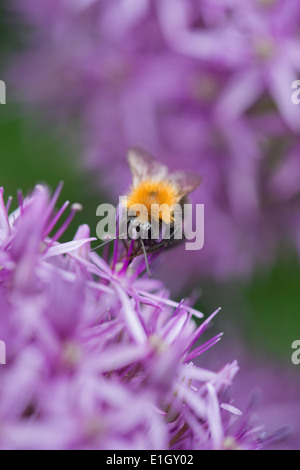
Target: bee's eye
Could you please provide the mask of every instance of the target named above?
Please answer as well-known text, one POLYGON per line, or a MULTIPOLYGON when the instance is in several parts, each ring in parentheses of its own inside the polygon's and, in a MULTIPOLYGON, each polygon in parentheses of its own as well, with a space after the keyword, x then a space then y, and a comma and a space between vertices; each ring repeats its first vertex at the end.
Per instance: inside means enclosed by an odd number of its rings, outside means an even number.
POLYGON ((136 217, 139 217, 141 215, 140 211, 137 211, 136 213, 136 217))

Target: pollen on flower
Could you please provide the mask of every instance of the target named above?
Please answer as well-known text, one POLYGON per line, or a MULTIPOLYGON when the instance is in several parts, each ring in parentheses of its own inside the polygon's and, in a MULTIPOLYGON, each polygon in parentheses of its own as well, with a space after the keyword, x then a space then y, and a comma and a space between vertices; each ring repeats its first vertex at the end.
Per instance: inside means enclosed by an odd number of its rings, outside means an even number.
POLYGON ((65 345, 63 352, 63 362, 66 366, 71 368, 75 367, 79 363, 82 356, 82 354, 79 345, 78 345, 74 342, 73 342, 68 341, 65 345))
POLYGON ((75 203, 73 204, 72 205, 72 210, 77 211, 75 212, 79 212, 83 210, 83 206, 79 203, 75 203))
POLYGON ((224 439, 223 444, 223 449, 226 450, 241 450, 241 448, 239 444, 237 442, 235 438, 231 436, 228 436, 224 439))
POLYGON ((219 85, 215 77, 211 75, 203 75, 205 76, 196 77, 192 82, 192 93, 194 97, 198 100, 202 101, 209 102, 216 98, 219 90, 219 85))
POLYGON ((165 352, 168 348, 168 344, 161 338, 158 335, 154 334, 149 337, 149 344, 152 346, 156 353, 160 354, 165 352))
POLYGON ((140 214, 145 220, 146 216, 149 221, 150 213, 155 220, 160 220, 166 223, 170 223, 173 219, 173 214, 171 208, 180 201, 180 195, 176 186, 167 181, 145 180, 137 186, 133 188, 130 194, 128 195, 127 206, 129 208, 136 204, 144 205, 147 210, 147 214, 140 214), (158 206, 153 207, 154 204, 158 206))
POLYGON ((255 40, 255 50, 258 57, 264 60, 269 59, 275 52, 275 45, 273 41, 270 37, 260 37, 255 40))
POLYGON ((86 421, 84 431, 85 437, 91 439, 96 438, 99 434, 103 433, 104 435, 105 428, 101 422, 100 421, 100 420, 95 417, 91 417, 86 421))

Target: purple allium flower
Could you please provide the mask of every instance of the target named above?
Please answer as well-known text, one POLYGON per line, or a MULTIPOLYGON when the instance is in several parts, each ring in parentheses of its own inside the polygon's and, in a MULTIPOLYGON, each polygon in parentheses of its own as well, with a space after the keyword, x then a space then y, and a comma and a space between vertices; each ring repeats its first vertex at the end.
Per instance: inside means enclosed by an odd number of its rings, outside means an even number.
POLYGON ((73 115, 80 115, 83 130, 81 138, 86 168, 99 169, 99 180, 116 196, 127 188, 125 152, 130 145, 141 145, 169 165, 172 170, 181 168, 203 174, 203 182, 194 199, 206 205, 205 244, 200 256, 190 253, 168 257, 176 272, 184 263, 191 278, 200 272, 221 277, 249 272, 257 262, 271 259, 280 241, 287 237, 297 244, 299 229, 299 183, 300 171, 299 146, 300 116, 298 107, 291 103, 292 82, 300 72, 299 47, 299 25, 300 5, 298 0, 234 0, 195 2, 184 0, 145 0, 141 1, 115 0, 104 2, 97 0, 31 0, 24 2, 16 1, 25 21, 34 26, 27 49, 22 55, 16 58, 14 72, 28 102, 43 105, 61 122, 73 115))
MULTIPOLYGON (((299 399, 300 379, 297 369, 294 365, 288 366, 284 363, 265 356, 255 348, 247 348, 239 335, 235 333, 230 339, 226 333, 222 342, 208 354, 199 358, 202 366, 211 369, 218 369, 223 363, 232 361, 232 357, 238 357, 240 369, 238 376, 238 380, 234 380, 230 391, 236 399, 235 406, 244 410, 250 407, 253 414, 259 415, 260 419, 265 425, 267 429, 275 429, 284 424, 289 430, 289 434, 281 442, 277 442, 275 446, 271 443, 266 443, 268 449, 276 448, 276 450, 292 450, 299 449, 300 443, 300 406, 299 399), (249 403, 249 390, 253 390, 252 398, 249 403)), ((195 359, 196 366, 198 361, 195 359)))
POLYGON ((300 118, 298 110, 291 102, 291 84, 296 79, 300 69, 299 43, 298 32, 300 20, 300 11, 299 2, 292 0, 248 0, 241 2, 233 0, 218 2, 212 0, 204 2, 179 1, 163 0, 160 17, 167 37, 172 47, 185 55, 213 63, 230 70, 230 79, 222 91, 217 107, 221 119, 235 119, 243 114, 251 106, 257 102, 257 98, 266 92, 272 97, 286 123, 296 132, 300 132, 300 118), (173 6, 174 14, 169 14, 173 6))
POLYGON ((168 292, 161 282, 147 278, 143 256, 130 263, 119 250, 121 245, 116 243, 112 259, 106 260, 90 250, 91 239, 88 226, 80 226, 72 242, 59 243, 58 239, 69 224, 79 206, 75 205, 60 228, 56 227, 68 203, 56 212, 54 207, 59 196, 60 186, 51 199, 46 187, 38 186, 30 197, 24 199, 19 193, 19 208, 10 214, 0 188, 0 336, 6 344, 7 354, 6 366, 0 366, 0 449, 219 449, 228 448, 259 449, 266 439, 261 430, 249 422, 247 412, 243 417, 229 396, 230 385, 239 369, 235 360, 215 372, 195 365, 194 360, 219 341, 221 334, 201 343, 201 336, 217 312, 200 324, 198 319, 204 316, 182 301, 178 304, 169 299, 168 292))

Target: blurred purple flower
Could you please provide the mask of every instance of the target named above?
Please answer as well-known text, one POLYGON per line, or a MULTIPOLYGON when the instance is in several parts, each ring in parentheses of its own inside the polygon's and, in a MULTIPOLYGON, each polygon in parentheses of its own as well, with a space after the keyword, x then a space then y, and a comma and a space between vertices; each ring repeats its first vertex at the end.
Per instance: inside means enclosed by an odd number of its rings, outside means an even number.
POLYGON ((230 79, 223 89, 217 105, 217 111, 221 120, 235 119, 241 116, 250 106, 254 105, 262 94, 267 92, 274 101, 280 113, 291 129, 299 134, 300 128, 300 118, 298 110, 291 102, 291 85, 300 71, 300 60, 298 31, 300 19, 300 5, 296 0, 250 0, 242 3, 238 0, 194 2, 182 0, 162 0, 161 5, 160 16, 167 38, 174 49, 188 56, 212 63, 214 62, 225 68, 230 70, 230 79), (173 14, 169 15, 172 8, 173 14))
POLYGON ((219 341, 221 334, 199 345, 201 337, 217 311, 198 326, 194 320, 203 316, 185 302, 176 303, 170 300, 163 284, 144 275, 145 261, 141 256, 129 264, 120 251, 121 244, 116 243, 112 259, 106 260, 90 250, 89 226, 80 226, 72 242, 59 243, 58 238, 65 230, 79 206, 75 205, 59 229, 55 228, 68 204, 66 202, 57 213, 54 208, 59 195, 60 186, 51 199, 46 188, 38 185, 30 197, 24 199, 19 193, 19 208, 10 214, 3 200, 3 189, 0 190, 0 310, 1 340, 5 340, 7 351, 7 364, 0 367, 0 412, 1 426, 0 449, 219 449, 228 448, 259 449, 269 439, 249 421, 247 412, 243 417, 229 397, 228 390, 238 370, 236 361, 229 363, 216 372, 195 365, 193 360, 219 341))
MULTIPOLYGON (((281 442, 277 442, 275 447, 271 442, 266 444, 267 449, 288 450, 295 450, 300 448, 300 405, 299 400, 300 378, 296 367, 292 365, 288 366, 282 361, 270 358, 257 351, 257 347, 246 348, 241 336, 235 330, 234 334, 225 335, 224 341, 219 344, 217 348, 213 348, 207 356, 201 358, 201 366, 211 369, 217 369, 225 362, 230 362, 234 356, 239 358, 240 371, 238 377, 233 383, 230 391, 236 399, 235 406, 243 410, 250 406, 252 415, 258 415, 263 421, 267 430, 275 429, 284 424, 289 430, 289 434, 281 442), (253 397, 249 404, 249 390, 253 390, 253 397)), ((196 358, 195 365, 198 362, 196 358)))
MULTIPOLYGON (((107 3, 96 0, 51 0, 16 2, 24 17, 33 27, 27 50, 15 60, 14 74, 26 100, 43 106, 61 122, 79 114, 84 129, 81 138, 86 168, 99 169, 99 180, 115 197, 125 190, 130 180, 123 177, 126 170, 125 152, 130 145, 141 145, 169 165, 172 170, 181 168, 203 174, 203 184, 195 194, 194 199, 206 205, 205 244, 200 256, 185 253, 185 264, 191 279, 200 272, 220 277, 250 273, 256 263, 270 260, 281 240, 287 237, 298 244, 300 158, 299 149, 300 116, 298 107, 291 103, 292 82, 300 71, 300 43, 298 34, 300 9, 299 0, 233 0, 196 2, 188 0, 113 0, 107 3)), ((168 258, 176 273, 183 262, 178 253, 168 258)))

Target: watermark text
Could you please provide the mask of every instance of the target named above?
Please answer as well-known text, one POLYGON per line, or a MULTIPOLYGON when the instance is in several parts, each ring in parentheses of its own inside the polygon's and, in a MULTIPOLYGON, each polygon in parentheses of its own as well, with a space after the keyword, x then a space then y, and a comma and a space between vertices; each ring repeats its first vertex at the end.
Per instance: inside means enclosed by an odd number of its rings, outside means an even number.
POLYGON ((6 346, 5 342, 0 340, 0 365, 5 365, 6 363, 6 346))
POLYGON ((6 85, 4 81, 0 80, 0 104, 6 104, 6 85))
POLYGON ((99 205, 96 211, 96 216, 101 218, 97 225, 96 230, 97 237, 102 240, 118 237, 121 240, 131 239, 154 240, 158 242, 169 240, 185 240, 185 249, 193 251, 203 249, 204 243, 204 204, 175 204, 171 207, 166 204, 153 204, 149 207, 143 204, 134 204, 129 207, 127 205, 127 197, 123 196, 119 198, 119 203, 118 210, 110 204, 103 204, 99 205))
POLYGON ((300 363, 300 340, 294 340, 291 346, 292 349, 295 350, 292 354, 291 359, 293 364, 295 365, 299 365, 300 363))
POLYGON ((292 93, 291 99, 293 104, 298 105, 300 104, 300 80, 294 80, 292 84, 292 89, 296 90, 292 93))

